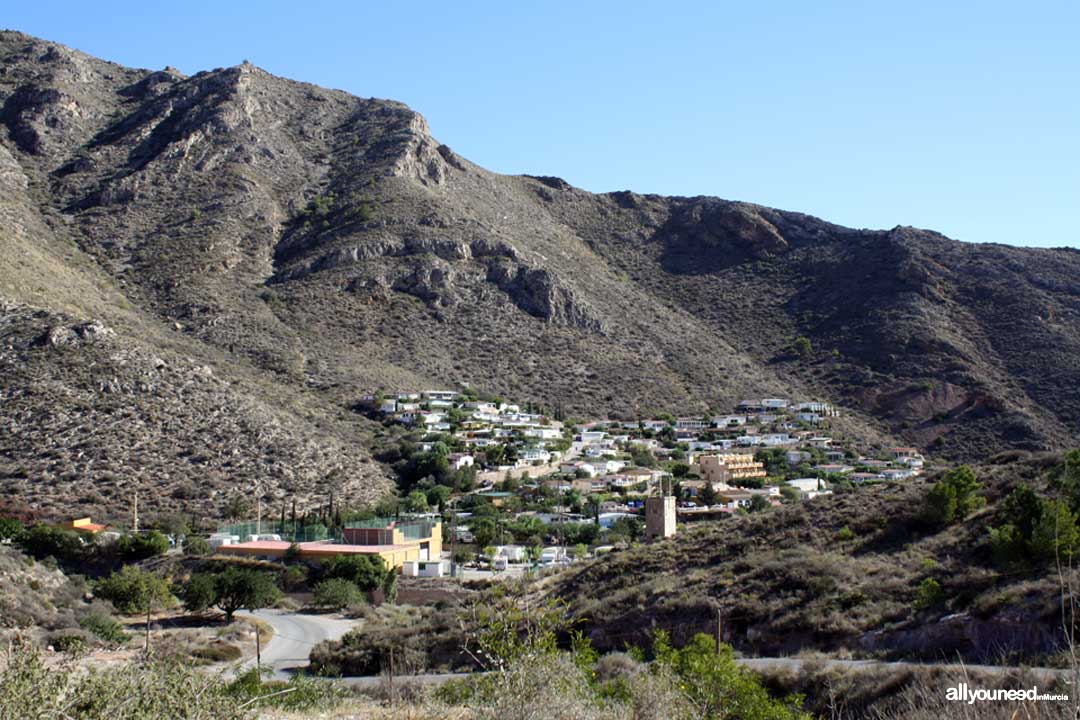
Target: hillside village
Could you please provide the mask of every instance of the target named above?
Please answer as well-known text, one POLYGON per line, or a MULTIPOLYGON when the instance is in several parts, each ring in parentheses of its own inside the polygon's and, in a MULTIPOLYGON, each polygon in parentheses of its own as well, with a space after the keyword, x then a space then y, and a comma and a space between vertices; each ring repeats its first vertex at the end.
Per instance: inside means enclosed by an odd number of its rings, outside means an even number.
POLYGON ((728 414, 703 417, 661 416, 630 421, 556 419, 560 413, 480 395, 469 389, 370 394, 361 400, 373 415, 416 441, 401 453, 401 490, 410 511, 452 507, 460 524, 454 530, 455 540, 475 542, 469 520, 478 509, 507 517, 508 529, 525 522, 528 532, 483 533, 483 541, 529 541, 538 524, 548 527, 544 540, 556 540, 575 531, 559 531, 557 526, 595 524, 601 533, 587 533, 591 545, 629 540, 654 533, 641 523, 648 498, 668 493, 676 498, 678 522, 716 519, 831 494, 834 488, 909 479, 921 473, 926 460, 914 447, 869 448, 857 438, 838 437, 829 426, 841 411, 828 403, 774 398, 743 400, 728 414))

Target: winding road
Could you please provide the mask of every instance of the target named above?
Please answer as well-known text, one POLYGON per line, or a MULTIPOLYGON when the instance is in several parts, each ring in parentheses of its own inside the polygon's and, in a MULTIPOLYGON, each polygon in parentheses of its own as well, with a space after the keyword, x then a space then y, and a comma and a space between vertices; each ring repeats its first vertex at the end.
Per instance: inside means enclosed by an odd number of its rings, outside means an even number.
MULTIPOLYGON (((273 630, 273 636, 262 649, 262 665, 273 669, 272 680, 287 680, 300 670, 309 666, 309 655, 313 647, 324 640, 336 640, 358 625, 358 622, 331 615, 302 614, 273 610, 259 610, 254 612, 238 611, 237 616, 252 617, 269 625, 273 630)), ((256 661, 253 656, 239 667, 240 673, 255 666, 256 661)))
MULTIPOLYGON (((300 614, 275 610, 260 610, 253 613, 242 611, 238 615, 255 618, 271 626, 275 634, 262 650, 262 664, 273 669, 272 679, 287 680, 298 671, 308 666, 311 649, 321 641, 338 639, 360 623, 331 615, 300 614)), ((738 658, 736 662, 750 669, 761 671, 784 669, 798 671, 806 667, 899 671, 930 667, 962 673, 966 671, 990 675, 1004 675, 1020 669, 1011 666, 941 664, 820 658, 775 657, 771 658, 738 658)), ((400 677, 400 681, 409 683, 440 684, 452 678, 465 677, 468 673, 451 673, 400 677)), ((1068 678, 1072 671, 1053 668, 1024 668, 1042 679, 1068 678)), ((380 676, 368 677, 343 677, 340 681, 356 687, 373 687, 384 681, 380 676)), ((251 658, 240 666, 241 672, 255 666, 255 659, 251 658)))

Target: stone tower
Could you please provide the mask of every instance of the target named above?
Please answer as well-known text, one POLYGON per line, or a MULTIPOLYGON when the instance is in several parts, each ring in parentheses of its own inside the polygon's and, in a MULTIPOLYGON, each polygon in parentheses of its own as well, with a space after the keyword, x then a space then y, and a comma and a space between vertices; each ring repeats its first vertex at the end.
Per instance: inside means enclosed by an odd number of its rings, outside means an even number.
POLYGON ((651 539, 672 537, 676 532, 676 505, 675 498, 671 494, 670 480, 666 478, 661 482, 660 495, 646 498, 645 508, 646 512, 646 537, 651 539))

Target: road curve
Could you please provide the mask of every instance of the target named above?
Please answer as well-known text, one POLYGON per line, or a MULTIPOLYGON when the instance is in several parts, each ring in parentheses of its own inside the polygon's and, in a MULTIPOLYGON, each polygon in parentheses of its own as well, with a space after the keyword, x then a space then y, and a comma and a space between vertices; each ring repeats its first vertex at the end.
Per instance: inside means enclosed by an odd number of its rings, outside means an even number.
MULTIPOLYGON (((321 641, 339 639, 359 623, 334 616, 296 613, 275 610, 260 610, 253 613, 241 611, 238 615, 258 618, 273 628, 274 636, 262 649, 262 665, 273 669, 273 679, 287 680, 299 670, 308 666, 311 649, 321 641)), ((1021 668, 1013 666, 970 665, 906 662, 888 662, 876 660, 854 660, 821 658, 772 657, 737 657, 738 663, 752 670, 763 671, 783 669, 798 671, 806 667, 900 671, 931 667, 960 672, 966 671, 994 675, 1010 673, 1021 668)), ((466 677, 469 673, 450 673, 413 676, 401 676, 397 681, 405 683, 440 684, 452 678, 466 677)), ((1049 679, 1068 676, 1073 671, 1054 668, 1023 668, 1037 676, 1049 679)), ((374 687, 385 680, 380 677, 353 677, 340 678, 341 682, 360 687, 374 687)), ((240 672, 255 666, 255 659, 251 658, 240 665, 240 672)))
MULTIPOLYGON (((350 630, 357 626, 357 622, 333 616, 295 613, 276 610, 259 610, 254 612, 238 611, 237 616, 253 617, 267 624, 273 629, 274 635, 262 648, 262 666, 271 668, 273 672, 270 677, 277 680, 287 680, 299 670, 308 667, 309 655, 313 647, 324 640, 337 640, 350 630)), ((243 672, 255 666, 256 661, 253 657, 241 664, 239 671, 243 672)))

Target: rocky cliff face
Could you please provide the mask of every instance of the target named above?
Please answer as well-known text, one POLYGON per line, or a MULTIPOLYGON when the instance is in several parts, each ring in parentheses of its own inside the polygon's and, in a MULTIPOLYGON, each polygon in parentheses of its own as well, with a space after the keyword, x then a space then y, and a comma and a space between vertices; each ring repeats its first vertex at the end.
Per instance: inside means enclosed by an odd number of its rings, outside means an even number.
MULTIPOLYGON (((849 407, 849 425, 873 440, 903 439, 958 457, 1008 446, 1056 447, 1071 443, 1080 428, 1080 392, 1075 390, 1080 256, 1076 252, 966 245, 917 229, 853 230, 794 213, 712 198, 669 198, 624 192, 593 196, 555 178, 499 176, 476 166, 433 138, 422 117, 399 103, 353 96, 275 77, 247 64, 193 75, 123 68, 41 40, 8 31, 0 35, 0 181, 4 187, 0 294, 10 302, 68 316, 73 323, 102 319, 123 340, 185 353, 254 388, 264 400, 291 408, 298 420, 357 448, 367 443, 366 429, 340 413, 363 391, 465 383, 590 415, 721 410, 745 396, 777 394, 828 399, 849 407), (789 350, 795 337, 809 337, 814 351, 800 358, 789 350)), ((375 468, 351 471, 377 487, 375 468)))

